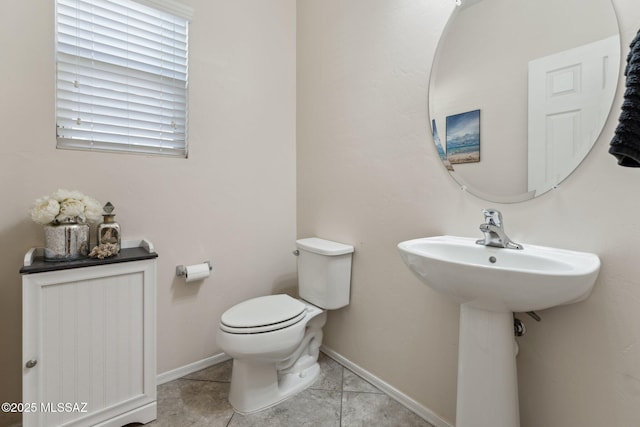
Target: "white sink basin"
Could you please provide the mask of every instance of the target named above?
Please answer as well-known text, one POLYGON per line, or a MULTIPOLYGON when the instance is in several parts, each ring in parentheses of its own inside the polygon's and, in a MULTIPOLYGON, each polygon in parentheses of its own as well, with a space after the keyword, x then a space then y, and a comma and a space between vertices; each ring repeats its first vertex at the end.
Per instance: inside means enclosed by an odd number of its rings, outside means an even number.
POLYGON ((590 294, 599 271, 600 261, 597 255, 587 253, 523 244, 524 249, 520 250, 490 247, 476 244, 476 239, 450 236, 439 236, 405 241, 398 245, 402 258, 409 268, 426 284, 439 291, 455 298, 458 302, 486 310, 520 312, 533 311, 576 302, 586 299, 590 294))

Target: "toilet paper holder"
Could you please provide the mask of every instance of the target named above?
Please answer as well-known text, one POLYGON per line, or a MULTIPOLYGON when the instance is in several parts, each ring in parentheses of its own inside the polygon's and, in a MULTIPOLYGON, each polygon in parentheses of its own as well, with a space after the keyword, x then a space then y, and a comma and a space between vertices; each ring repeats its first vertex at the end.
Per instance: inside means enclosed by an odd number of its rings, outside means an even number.
MULTIPOLYGON (((183 265, 180 265, 176 266, 176 276, 179 277, 186 277, 187 275, 187 266, 183 265)), ((212 265, 210 261, 204 261, 203 263, 208 265, 209 271, 212 271, 213 269, 212 265)))

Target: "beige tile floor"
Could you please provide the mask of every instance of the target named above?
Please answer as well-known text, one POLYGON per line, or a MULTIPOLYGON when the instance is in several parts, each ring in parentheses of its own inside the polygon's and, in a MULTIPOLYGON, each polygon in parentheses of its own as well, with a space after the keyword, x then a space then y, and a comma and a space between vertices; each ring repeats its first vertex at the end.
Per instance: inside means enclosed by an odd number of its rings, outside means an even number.
POLYGON ((321 375, 311 387, 284 402, 273 407, 250 415, 242 415, 235 413, 227 400, 232 365, 231 360, 162 385, 158 389, 158 419, 146 425, 152 427, 245 427, 250 426, 271 427, 433 427, 433 426, 337 362, 321 353, 320 357, 321 375))

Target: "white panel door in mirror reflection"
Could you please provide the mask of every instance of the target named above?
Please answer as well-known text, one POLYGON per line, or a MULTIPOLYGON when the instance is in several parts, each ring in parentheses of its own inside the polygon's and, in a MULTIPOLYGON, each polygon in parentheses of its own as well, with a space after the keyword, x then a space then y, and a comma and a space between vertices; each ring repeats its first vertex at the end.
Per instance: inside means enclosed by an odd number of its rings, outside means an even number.
MULTIPOLYGON (((596 139, 608 116, 609 110, 602 108, 601 99, 614 96, 617 80, 617 57, 619 50, 619 37, 612 37, 533 60, 529 62, 528 133, 528 190, 543 193, 554 187, 567 177, 578 165, 590 150, 592 141, 596 139)), ((613 100, 607 98, 607 105, 613 100)))

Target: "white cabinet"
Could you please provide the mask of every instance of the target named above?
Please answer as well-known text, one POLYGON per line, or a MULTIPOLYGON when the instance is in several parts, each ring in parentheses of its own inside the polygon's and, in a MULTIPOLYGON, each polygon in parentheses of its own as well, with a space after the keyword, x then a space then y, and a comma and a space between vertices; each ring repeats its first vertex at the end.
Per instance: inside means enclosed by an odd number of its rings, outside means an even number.
POLYGON ((124 242, 122 252, 115 257, 103 260, 86 259, 67 262, 45 262, 39 257, 40 249, 32 249, 25 257, 25 265, 21 270, 23 281, 23 427, 42 427, 57 426, 74 427, 94 425, 116 427, 135 422, 146 423, 156 418, 156 279, 157 255, 148 241, 143 240, 136 242, 124 242))

